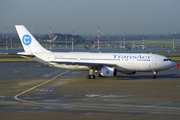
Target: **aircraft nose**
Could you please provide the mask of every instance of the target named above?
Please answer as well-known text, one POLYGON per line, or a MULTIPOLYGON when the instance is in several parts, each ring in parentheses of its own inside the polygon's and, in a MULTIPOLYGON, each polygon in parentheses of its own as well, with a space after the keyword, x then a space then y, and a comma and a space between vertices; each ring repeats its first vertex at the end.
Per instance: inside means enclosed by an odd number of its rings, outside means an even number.
POLYGON ((171 66, 174 67, 176 66, 176 63, 173 61, 171 61, 171 66))

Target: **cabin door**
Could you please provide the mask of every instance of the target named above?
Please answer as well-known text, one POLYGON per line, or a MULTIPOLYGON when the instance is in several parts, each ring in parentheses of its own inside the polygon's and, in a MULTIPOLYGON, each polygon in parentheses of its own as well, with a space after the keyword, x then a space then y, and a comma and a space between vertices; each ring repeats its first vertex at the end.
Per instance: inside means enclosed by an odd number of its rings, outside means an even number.
POLYGON ((153 56, 152 59, 152 65, 157 65, 157 57, 153 56))

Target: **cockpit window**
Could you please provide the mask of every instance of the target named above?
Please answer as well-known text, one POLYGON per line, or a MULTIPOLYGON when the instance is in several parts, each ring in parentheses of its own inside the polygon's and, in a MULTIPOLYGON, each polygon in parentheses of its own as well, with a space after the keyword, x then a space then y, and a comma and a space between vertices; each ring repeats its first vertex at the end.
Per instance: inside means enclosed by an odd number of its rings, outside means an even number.
POLYGON ((164 61, 171 61, 171 59, 164 59, 164 61))

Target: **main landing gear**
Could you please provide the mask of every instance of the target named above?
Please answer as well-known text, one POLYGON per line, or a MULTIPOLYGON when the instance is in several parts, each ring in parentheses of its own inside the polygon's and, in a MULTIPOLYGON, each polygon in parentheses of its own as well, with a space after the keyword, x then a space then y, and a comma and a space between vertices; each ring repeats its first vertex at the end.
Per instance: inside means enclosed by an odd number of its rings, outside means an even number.
POLYGON ((153 71, 153 75, 154 73, 153 78, 154 79, 156 79, 158 77, 156 76, 157 72, 155 71, 153 71))
POLYGON ((86 78, 89 79, 95 79, 95 75, 87 75, 86 78))
POLYGON ((89 71, 89 75, 86 76, 87 79, 95 79, 95 75, 92 75, 93 71, 93 69, 90 69, 89 71))

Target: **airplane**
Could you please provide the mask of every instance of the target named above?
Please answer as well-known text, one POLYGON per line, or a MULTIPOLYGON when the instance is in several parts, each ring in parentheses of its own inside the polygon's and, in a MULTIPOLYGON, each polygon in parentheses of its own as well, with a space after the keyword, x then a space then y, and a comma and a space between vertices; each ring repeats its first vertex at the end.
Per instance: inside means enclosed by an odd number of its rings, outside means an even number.
POLYGON ((95 75, 93 75, 93 72, 99 74, 99 77, 115 77, 118 71, 119 72, 130 75, 134 74, 137 72, 152 72, 153 74, 153 78, 156 79, 157 75, 156 77, 157 72, 169 69, 177 65, 176 64, 176 63, 170 60, 168 57, 160 55, 154 54, 148 53, 150 54, 134 53, 100 53, 78 52, 52 52, 43 48, 40 44, 32 35, 23 25, 15 25, 18 34, 25 52, 18 52, 17 54, 23 57, 25 57, 36 61, 42 63, 46 64, 52 67, 56 67, 60 68, 76 70, 82 70, 89 71, 89 74, 85 77, 88 79, 95 79, 95 75))
POLYGON ((51 42, 56 40, 57 36, 56 36, 51 40, 45 40, 43 41, 51 42))

